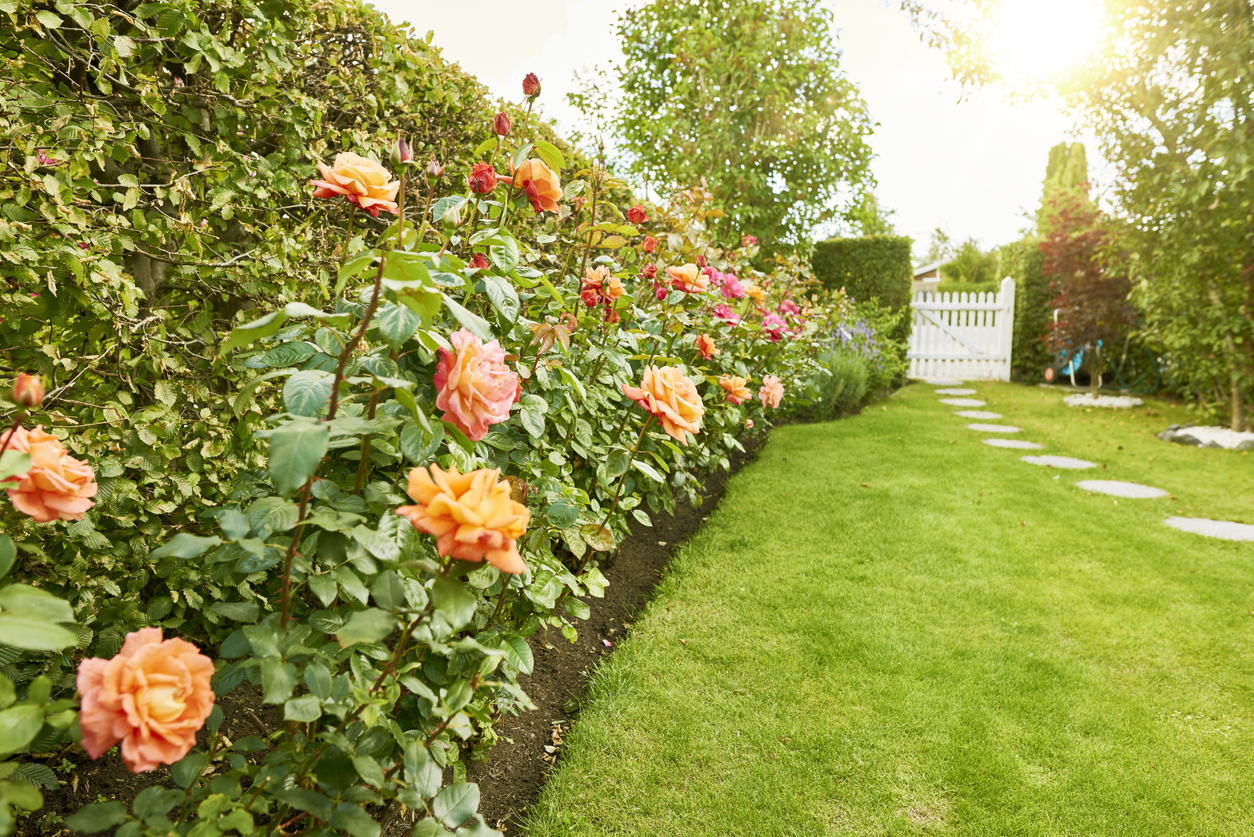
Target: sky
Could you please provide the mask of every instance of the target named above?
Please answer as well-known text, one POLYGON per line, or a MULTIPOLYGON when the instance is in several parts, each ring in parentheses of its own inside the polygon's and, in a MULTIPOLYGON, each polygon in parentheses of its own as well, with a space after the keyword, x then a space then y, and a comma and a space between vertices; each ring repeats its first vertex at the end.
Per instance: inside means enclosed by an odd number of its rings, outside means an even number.
MULTIPOLYGON (((1058 142, 1081 140, 1087 147, 1091 169, 1101 167, 1092 138, 1072 131, 1073 124, 1055 99, 1012 105, 1001 88, 986 88, 964 99, 958 85, 949 79, 943 54, 923 44, 904 13, 880 0, 823 0, 834 16, 834 35, 843 54, 841 64, 848 78, 858 85, 878 126, 869 141, 876 155, 872 168, 878 183, 876 195, 899 232, 914 237, 916 258, 926 251, 932 229, 940 227, 955 241, 974 238, 986 248, 1017 240, 1039 204, 1048 150, 1058 142)), ((532 71, 541 78, 543 114, 565 128, 586 127, 564 97, 577 86, 575 75, 622 56, 612 32, 618 10, 644 4, 645 0, 371 0, 396 23, 409 22, 420 37, 431 31, 445 58, 479 78, 497 96, 519 102, 523 76, 532 71)), ((1049 55, 1056 51, 1049 32, 1032 28, 1029 20, 1026 36, 1049 55)), ((1016 0, 1026 10, 1046 0, 1016 0)))

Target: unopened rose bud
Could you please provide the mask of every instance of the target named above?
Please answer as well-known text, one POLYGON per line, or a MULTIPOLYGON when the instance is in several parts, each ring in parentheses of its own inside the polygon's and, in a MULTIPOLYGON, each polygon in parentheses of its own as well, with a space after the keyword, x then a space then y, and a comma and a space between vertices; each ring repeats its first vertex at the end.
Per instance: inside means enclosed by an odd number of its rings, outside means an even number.
POLYGON ((453 204, 448 207, 441 217, 441 223, 447 231, 455 230, 462 225, 462 218, 459 205, 453 204))
POLYGON ((541 91, 540 79, 533 73, 528 73, 523 82, 523 91, 525 96, 529 98, 533 98, 539 95, 541 91))
POLYGON ((639 205, 635 205, 630 208, 628 212, 628 220, 635 225, 642 225, 648 221, 648 217, 645 213, 643 207, 639 205))
POLYGON ((481 269, 485 269, 489 267, 489 263, 488 262, 482 253, 477 252, 473 254, 472 261, 472 265, 476 268, 481 269))
POLYGON ((394 168, 402 168, 412 163, 414 158, 411 149, 404 138, 400 136, 393 148, 390 159, 394 168))
POLYGON ((499 136, 505 136, 509 134, 511 127, 511 121, 505 112, 501 112, 496 115, 494 121, 494 132, 499 136))
POLYGON ((652 279, 656 276, 658 268, 656 264, 650 263, 644 267, 642 272, 644 277, 648 279, 652 279))
POLYGON ((695 262, 698 267, 704 269, 708 266, 708 263, 706 257, 702 255, 695 256, 695 262))
POLYGON ((468 183, 472 191, 478 194, 485 194, 490 192, 497 186, 497 175, 493 167, 488 163, 481 162, 474 166, 468 179, 468 183))
POLYGON ((20 373, 17 378, 11 392, 11 400, 21 408, 29 409, 39 406, 45 395, 44 387, 39 376, 20 373))
POLYGON ((425 173, 428 181, 433 183, 441 178, 446 166, 439 164, 435 159, 431 159, 427 165, 425 173))
POLYGON ((650 236, 645 238, 642 244, 643 249, 647 253, 651 253, 655 252, 658 243, 656 239, 650 236))

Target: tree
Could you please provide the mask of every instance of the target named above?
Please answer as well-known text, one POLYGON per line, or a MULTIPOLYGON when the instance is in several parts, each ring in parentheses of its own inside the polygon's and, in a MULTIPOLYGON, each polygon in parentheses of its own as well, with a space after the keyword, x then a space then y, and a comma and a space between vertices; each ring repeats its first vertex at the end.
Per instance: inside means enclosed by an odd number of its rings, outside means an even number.
POLYGON ((1080 195, 1087 203, 1089 192, 1089 182, 1085 146, 1080 142, 1071 143, 1061 142, 1050 150, 1043 187, 1041 211, 1037 214, 1037 233, 1044 237, 1051 234, 1054 220, 1051 208, 1057 206, 1055 199, 1063 194, 1080 195))
POLYGON ((971 283, 981 283, 996 282, 998 278, 999 266, 998 254, 995 250, 982 252, 974 238, 969 238, 954 251, 951 259, 940 266, 940 272, 947 280, 971 283))
POLYGON ((610 71, 621 87, 621 106, 609 125, 633 172, 661 192, 681 189, 703 181, 726 216, 715 232, 725 241, 735 241, 744 233, 756 235, 766 249, 802 241, 819 222, 847 219, 873 181, 869 168, 872 153, 866 141, 873 124, 861 95, 840 69, 838 49, 832 39, 832 14, 816 0, 659 0, 647 6, 622 13, 617 26, 625 61, 610 71))
POLYGON ((955 251, 948 234, 941 228, 937 227, 932 231, 927 252, 921 264, 928 265, 949 260, 953 256, 955 251))
POLYGON ((1092 394, 1097 394, 1109 349, 1117 344, 1136 322, 1136 313, 1128 299, 1130 287, 1127 274, 1127 260, 1115 248, 1104 218, 1078 190, 1060 190, 1050 197, 1044 207, 1053 220, 1050 234, 1038 245, 1044 257, 1043 272, 1057 296, 1051 305, 1060 315, 1048 328, 1045 341, 1054 350, 1084 348, 1091 356, 1090 373, 1092 394))
POLYGON ((890 217, 897 213, 890 210, 884 210, 880 205, 877 197, 873 192, 867 191, 863 203, 851 211, 851 219, 859 236, 897 236, 897 231, 890 217))

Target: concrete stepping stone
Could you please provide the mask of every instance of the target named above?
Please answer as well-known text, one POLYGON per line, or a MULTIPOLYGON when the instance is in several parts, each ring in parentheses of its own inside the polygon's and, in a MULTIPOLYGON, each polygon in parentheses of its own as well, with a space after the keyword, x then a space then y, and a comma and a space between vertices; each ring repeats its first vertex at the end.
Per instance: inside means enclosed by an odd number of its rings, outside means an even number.
POLYGON ((1007 425, 999 425, 976 423, 966 425, 967 429, 979 432, 1006 433, 1016 433, 1021 432, 1021 428, 1007 425))
POLYGON ((1001 448, 1028 449, 1042 449, 1044 446, 1040 444, 1024 440, 1015 439, 991 438, 982 440, 984 444, 1001 448))
POLYGON ((924 383, 935 386, 959 386, 965 382, 957 379, 943 378, 923 378, 924 383))
POLYGON ((1245 524, 1229 521, 1223 521, 1200 518, 1192 518, 1172 517, 1165 521, 1166 525, 1188 532, 1214 538, 1232 541, 1254 541, 1254 525, 1245 524))
POLYGON ((934 390, 935 394, 950 396, 961 396, 972 395, 976 393, 976 390, 971 388, 946 388, 934 390))
POLYGON ((1076 483, 1077 487, 1087 491, 1125 498, 1156 498, 1168 496, 1168 492, 1158 488, 1124 481, 1102 480, 1084 480, 1076 483))
POLYGON ((962 398, 949 398, 945 399, 941 399, 940 403, 951 406, 964 407, 979 407, 986 406, 986 402, 978 399, 962 398))
POLYGON ((996 420, 1004 418, 1001 414, 988 411, 974 410, 958 411, 955 413, 958 417, 983 420, 996 420))
POLYGON ((1021 461, 1040 466, 1074 470, 1096 468, 1096 463, 1075 458, 1060 456, 1044 455, 1042 456, 1027 456, 1021 457, 1021 461))

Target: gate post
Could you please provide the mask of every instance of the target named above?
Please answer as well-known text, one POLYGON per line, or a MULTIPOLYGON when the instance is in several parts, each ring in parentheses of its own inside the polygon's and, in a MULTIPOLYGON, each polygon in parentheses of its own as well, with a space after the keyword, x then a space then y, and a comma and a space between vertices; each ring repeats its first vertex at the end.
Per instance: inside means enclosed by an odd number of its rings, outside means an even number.
POLYGON ((1014 279, 1008 276, 1002 280, 999 301, 1004 307, 999 320, 999 353, 1001 357, 1001 364, 998 376, 1000 380, 1009 381, 1012 363, 1016 284, 1014 279))

